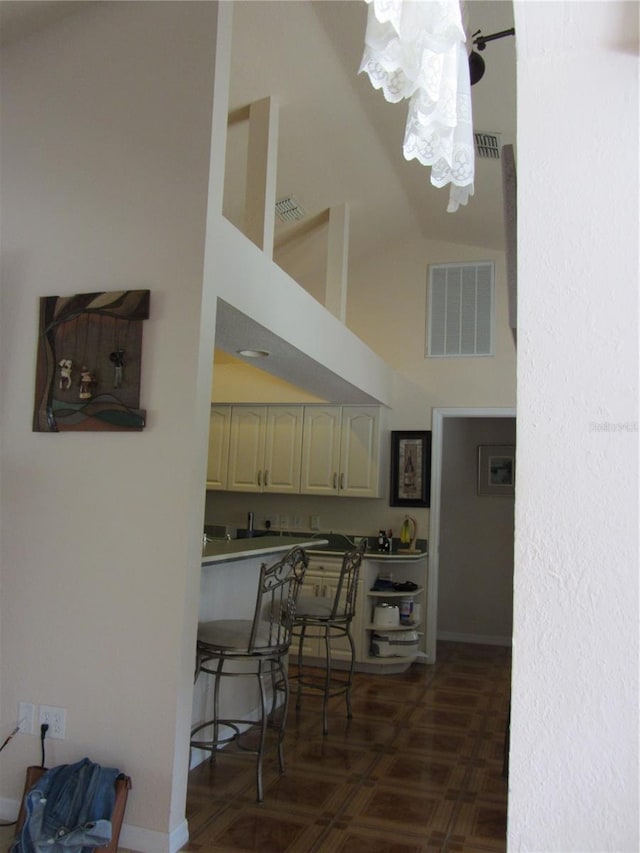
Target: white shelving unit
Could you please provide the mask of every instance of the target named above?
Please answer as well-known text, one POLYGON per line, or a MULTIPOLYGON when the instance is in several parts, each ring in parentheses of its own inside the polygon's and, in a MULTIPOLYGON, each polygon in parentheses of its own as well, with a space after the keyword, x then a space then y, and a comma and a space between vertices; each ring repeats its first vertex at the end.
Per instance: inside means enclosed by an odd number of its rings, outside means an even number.
MULTIPOLYGON (((427 574, 428 566, 426 553, 415 556, 401 555, 379 555, 370 552, 364 558, 360 573, 356 605, 357 614, 352 624, 352 633, 356 650, 356 669, 362 671, 390 673, 404 671, 424 650, 425 636, 427 574), (414 630, 421 634, 417 650, 411 654, 386 657, 370 654, 372 633, 385 633, 414 630), (390 628, 382 628, 373 624, 372 614, 375 604, 381 601, 399 604, 400 600, 412 598, 421 612, 412 624, 403 624, 390 628), (377 576, 391 577, 396 582, 414 582, 418 589, 409 591, 372 591, 377 576)), ((305 580, 306 594, 323 595, 335 582, 341 561, 336 555, 321 555, 312 554, 305 580)), ((306 657, 311 658, 317 653, 311 641, 306 657)), ((337 648, 335 657, 337 666, 341 664, 341 650, 337 648)))
MULTIPOLYGON (((415 590, 399 592, 377 591, 368 591, 366 594, 369 599, 373 599, 374 602, 370 602, 370 609, 374 608, 376 599, 395 604, 398 600, 409 599, 415 599, 422 596, 425 587, 420 586, 415 590)), ((422 623, 422 607, 419 619, 414 619, 410 622, 404 622, 397 626, 387 627, 382 628, 376 625, 370 620, 365 626, 365 630, 384 631, 418 630, 422 623)))
MULTIPOLYGON (((386 671, 403 671, 416 659, 423 643, 423 636, 410 653, 386 656, 382 656, 371 653, 373 635, 392 636, 400 632, 415 631, 423 635, 424 631, 421 631, 424 609, 422 602, 424 587, 419 584, 416 590, 397 592, 393 591, 373 591, 369 588, 366 594, 368 613, 368 620, 365 626, 364 653, 362 661, 368 668, 377 667, 386 671), (402 599, 411 599, 415 608, 416 602, 420 607, 420 616, 409 623, 400 622, 397 626, 379 626, 374 623, 372 615, 376 605, 382 601, 391 604, 396 604, 402 599)), ((403 567, 403 572, 411 572, 411 568, 403 567)), ((410 576, 402 580, 413 580, 410 576)))

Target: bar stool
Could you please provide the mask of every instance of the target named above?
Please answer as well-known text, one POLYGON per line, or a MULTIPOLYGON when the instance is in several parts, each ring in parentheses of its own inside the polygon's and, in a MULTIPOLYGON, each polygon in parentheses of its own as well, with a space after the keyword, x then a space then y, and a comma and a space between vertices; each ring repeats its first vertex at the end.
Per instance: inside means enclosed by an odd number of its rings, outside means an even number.
POLYGON ((355 613, 357 587, 360 567, 366 548, 366 539, 357 548, 344 554, 336 589, 332 596, 313 596, 304 594, 304 587, 297 604, 293 633, 298 639, 297 673, 294 680, 297 684, 296 710, 301 708, 301 698, 304 693, 323 694, 323 733, 328 735, 328 702, 331 697, 345 694, 348 720, 352 718, 351 693, 355 663, 355 649, 350 627, 355 613), (305 671, 303 665, 304 642, 309 628, 313 637, 322 639, 324 646, 324 675, 318 678, 305 671), (332 642, 339 637, 346 637, 350 648, 350 660, 346 676, 339 676, 332 672, 332 642))
POLYGON ((288 677, 284 663, 290 646, 297 597, 308 563, 306 554, 300 547, 292 548, 281 560, 268 567, 263 563, 261 567, 253 619, 225 619, 202 623, 198 626, 195 680, 203 673, 214 676, 213 718, 192 728, 190 746, 211 751, 211 762, 215 761, 216 750, 233 741, 242 750, 256 755, 257 802, 263 802, 262 768, 268 721, 272 723, 278 694, 283 693, 281 721, 277 729, 277 746, 280 771, 284 772, 283 744, 289 696, 288 677), (223 677, 256 678, 260 701, 259 719, 220 718, 220 689, 223 677), (255 726, 259 727, 258 747, 252 747, 242 742, 242 737, 255 726), (271 709, 267 714, 267 696, 265 677, 271 680, 271 709), (206 728, 212 728, 212 738, 201 740, 195 736, 206 728))

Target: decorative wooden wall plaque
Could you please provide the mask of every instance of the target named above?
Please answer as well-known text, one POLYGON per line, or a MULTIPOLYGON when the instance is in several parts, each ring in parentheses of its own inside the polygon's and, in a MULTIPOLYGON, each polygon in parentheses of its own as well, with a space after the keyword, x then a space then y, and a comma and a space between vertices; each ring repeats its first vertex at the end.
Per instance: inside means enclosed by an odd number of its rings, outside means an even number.
POLYGON ((144 427, 146 411, 139 409, 142 339, 142 321, 149 317, 149 289, 81 294, 65 297, 41 297, 37 355, 33 431, 47 432, 140 430, 144 427))

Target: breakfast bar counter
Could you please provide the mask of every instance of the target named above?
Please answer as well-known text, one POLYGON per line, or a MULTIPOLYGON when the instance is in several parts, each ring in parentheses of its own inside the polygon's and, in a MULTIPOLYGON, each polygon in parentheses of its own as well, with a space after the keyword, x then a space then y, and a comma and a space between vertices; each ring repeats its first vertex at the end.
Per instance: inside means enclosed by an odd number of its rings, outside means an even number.
MULTIPOLYGON (((203 547, 199 607, 199 623, 217 619, 249 619, 253 616, 261 564, 273 564, 295 546, 305 549, 312 544, 316 547, 327 543, 326 539, 297 536, 268 535, 229 540, 223 539, 208 540, 203 547)), ((233 679, 232 689, 225 691, 221 699, 222 714, 228 717, 247 718, 259 704, 256 689, 233 679)), ((210 702, 207 696, 207 679, 202 679, 195 685, 193 698, 192 721, 194 726, 207 718, 207 706, 210 702)), ((191 749, 191 768, 203 760, 207 754, 197 749, 191 749)))
POLYGON ((269 557, 289 550, 295 547, 310 548, 328 544, 328 540, 315 538, 305 537, 270 535, 228 540, 224 539, 218 539, 208 540, 203 548, 202 565, 206 566, 260 557, 269 557))

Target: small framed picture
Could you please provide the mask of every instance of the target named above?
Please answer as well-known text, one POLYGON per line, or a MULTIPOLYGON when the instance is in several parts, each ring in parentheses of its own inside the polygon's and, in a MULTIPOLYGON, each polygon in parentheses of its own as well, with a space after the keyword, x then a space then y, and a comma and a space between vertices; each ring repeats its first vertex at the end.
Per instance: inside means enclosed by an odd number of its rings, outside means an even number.
POLYGON ((391 431, 391 477, 390 506, 399 506, 430 507, 431 453, 431 432, 419 431, 391 431))
POLYGON ((479 445, 478 450, 478 495, 485 496, 513 496, 515 492, 515 445, 479 445))

